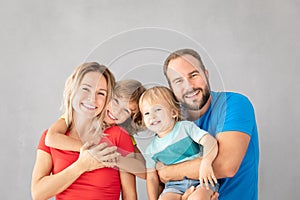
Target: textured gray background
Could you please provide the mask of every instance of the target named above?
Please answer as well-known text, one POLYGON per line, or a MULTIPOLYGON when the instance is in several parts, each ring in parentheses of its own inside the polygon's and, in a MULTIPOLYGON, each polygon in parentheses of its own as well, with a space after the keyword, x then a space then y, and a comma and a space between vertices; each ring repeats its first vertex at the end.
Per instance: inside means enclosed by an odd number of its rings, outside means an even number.
MULTIPOLYGON (((110 65, 118 78, 131 77, 138 78, 148 84, 165 81, 159 70, 167 51, 186 46, 194 47, 196 41, 206 49, 213 61, 209 67, 213 89, 222 89, 240 92, 248 96, 255 107, 260 137, 261 154, 260 169, 260 199, 295 199, 299 197, 299 137, 299 118, 300 72, 298 65, 300 54, 300 5, 298 0, 279 0, 225 1, 153 1, 125 0, 118 1, 110 0, 100 1, 96 0, 80 1, 13 0, 7 1, 1 0, 0 5, 0 65, 1 69, 0 80, 1 101, 0 106, 1 138, 0 153, 1 165, 0 169, 1 199, 30 199, 30 180, 35 158, 36 148, 40 134, 45 129, 61 115, 59 109, 65 79, 77 65, 85 60, 99 58, 99 62, 110 65), (138 49, 127 54, 121 52, 150 45, 163 48, 138 49), (157 27, 154 32, 144 31, 143 27, 157 27), (193 42, 189 43, 182 35, 194 38, 193 42), (171 33, 169 38, 165 33, 171 33)), ((145 181, 138 180, 138 186, 140 199, 145 199, 145 181)), ((139 143, 143 149, 145 140, 140 138, 139 143)))

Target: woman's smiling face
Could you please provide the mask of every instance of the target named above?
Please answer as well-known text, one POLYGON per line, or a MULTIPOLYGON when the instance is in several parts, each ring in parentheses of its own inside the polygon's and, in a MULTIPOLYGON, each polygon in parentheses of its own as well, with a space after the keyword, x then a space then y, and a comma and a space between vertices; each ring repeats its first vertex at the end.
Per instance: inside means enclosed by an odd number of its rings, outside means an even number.
POLYGON ((107 82, 105 78, 98 72, 88 72, 83 78, 75 95, 73 101, 73 108, 75 112, 84 114, 88 117, 92 117, 91 118, 96 116, 102 111, 106 101, 107 95, 107 82))

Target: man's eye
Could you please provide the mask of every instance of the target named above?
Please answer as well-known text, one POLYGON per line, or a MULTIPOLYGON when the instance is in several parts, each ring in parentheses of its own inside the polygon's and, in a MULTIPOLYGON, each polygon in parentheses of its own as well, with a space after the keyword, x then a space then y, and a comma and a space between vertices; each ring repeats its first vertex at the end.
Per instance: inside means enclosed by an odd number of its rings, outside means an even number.
POLYGON ((83 87, 82 90, 85 91, 89 91, 89 89, 85 87, 83 87))
POLYGON ((183 81, 179 79, 179 80, 174 81, 175 84, 179 84, 183 81))
POLYGON ((200 74, 198 73, 194 72, 196 73, 192 73, 191 76, 192 78, 198 76, 200 74))

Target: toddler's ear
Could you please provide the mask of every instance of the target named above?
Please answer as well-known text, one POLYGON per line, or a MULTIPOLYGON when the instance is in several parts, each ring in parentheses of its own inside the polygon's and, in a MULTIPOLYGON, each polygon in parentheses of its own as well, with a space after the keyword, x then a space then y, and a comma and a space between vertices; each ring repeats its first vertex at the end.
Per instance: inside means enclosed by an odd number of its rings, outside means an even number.
POLYGON ((178 113, 174 110, 172 110, 172 118, 176 119, 178 117, 178 113))

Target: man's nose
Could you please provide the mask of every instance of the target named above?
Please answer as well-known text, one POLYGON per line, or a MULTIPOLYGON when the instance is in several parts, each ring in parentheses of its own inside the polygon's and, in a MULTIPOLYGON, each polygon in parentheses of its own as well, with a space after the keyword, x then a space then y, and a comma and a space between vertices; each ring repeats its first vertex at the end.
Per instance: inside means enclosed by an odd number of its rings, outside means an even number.
POLYGON ((185 90, 189 90, 189 89, 193 88, 193 84, 192 81, 188 80, 189 79, 185 79, 184 78, 183 83, 182 85, 185 90))

